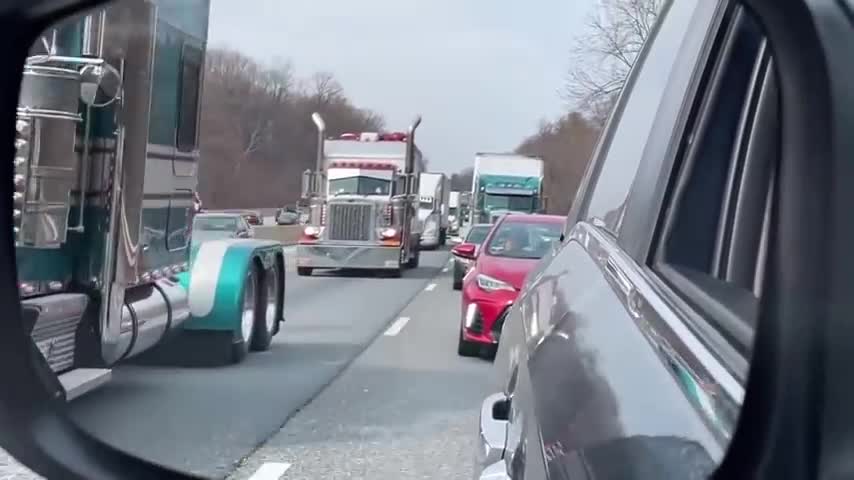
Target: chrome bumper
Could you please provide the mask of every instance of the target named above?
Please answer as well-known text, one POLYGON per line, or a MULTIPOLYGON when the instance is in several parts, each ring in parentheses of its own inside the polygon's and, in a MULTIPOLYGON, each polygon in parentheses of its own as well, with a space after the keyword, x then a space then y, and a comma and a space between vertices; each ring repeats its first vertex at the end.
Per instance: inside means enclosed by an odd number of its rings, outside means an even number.
POLYGON ((479 422, 479 427, 474 476, 474 480, 501 480, 510 478, 507 474, 503 457, 506 443, 508 421, 494 418, 494 408, 497 403, 508 400, 504 393, 496 393, 487 397, 482 403, 479 422))
POLYGON ((372 245, 347 245, 317 244, 309 245, 299 244, 297 248, 297 266, 311 268, 333 268, 396 269, 401 267, 400 259, 402 250, 398 247, 392 247, 372 245))

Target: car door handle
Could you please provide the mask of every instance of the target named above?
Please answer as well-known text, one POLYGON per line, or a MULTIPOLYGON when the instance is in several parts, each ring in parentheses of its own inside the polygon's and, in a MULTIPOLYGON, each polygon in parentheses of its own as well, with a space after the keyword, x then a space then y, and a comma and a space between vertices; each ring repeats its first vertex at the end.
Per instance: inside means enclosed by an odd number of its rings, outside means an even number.
POLYGON ((496 418, 499 411, 507 411, 509 399, 502 393, 495 393, 486 397, 481 406, 479 426, 479 443, 477 453, 478 464, 483 468, 501 460, 506 446, 508 421, 506 418, 496 418))

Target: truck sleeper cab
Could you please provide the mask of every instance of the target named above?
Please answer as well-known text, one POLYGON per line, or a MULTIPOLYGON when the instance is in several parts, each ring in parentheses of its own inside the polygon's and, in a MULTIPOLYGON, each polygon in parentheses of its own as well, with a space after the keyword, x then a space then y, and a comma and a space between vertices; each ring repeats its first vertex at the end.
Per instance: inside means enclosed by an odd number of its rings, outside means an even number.
POLYGON ((51 371, 57 374, 68 400, 107 382, 113 365, 142 354, 191 324, 195 331, 230 324, 234 333, 229 345, 244 342, 240 327, 246 318, 267 326, 258 315, 266 311, 279 322, 283 317, 283 257, 280 246, 260 241, 223 244, 223 257, 242 264, 222 266, 220 258, 215 275, 193 282, 190 238, 192 221, 197 208, 198 121, 209 5, 205 0, 189 5, 178 0, 116 1, 107 7, 57 24, 33 45, 26 63, 17 112, 15 153, 15 222, 16 258, 25 323, 51 371), (195 316, 194 304, 208 297, 216 299, 217 308, 195 316), (243 315, 243 298, 248 290, 256 300, 249 316, 243 315), (246 274, 240 284, 227 275, 236 271, 246 274), (277 305, 265 310, 263 300, 277 305), (250 252, 240 256, 231 251, 250 252))

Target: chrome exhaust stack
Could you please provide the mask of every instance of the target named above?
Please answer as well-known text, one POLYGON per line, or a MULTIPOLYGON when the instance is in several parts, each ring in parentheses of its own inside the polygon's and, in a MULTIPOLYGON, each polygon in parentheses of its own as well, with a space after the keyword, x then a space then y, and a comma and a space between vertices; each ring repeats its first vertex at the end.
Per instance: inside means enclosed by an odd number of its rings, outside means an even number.
POLYGON ((324 180, 324 145, 326 128, 326 124, 322 117, 317 111, 310 116, 317 129, 317 149, 315 171, 307 170, 303 173, 302 191, 302 198, 310 200, 310 206, 309 223, 315 225, 320 225, 322 222, 322 218, 324 180))

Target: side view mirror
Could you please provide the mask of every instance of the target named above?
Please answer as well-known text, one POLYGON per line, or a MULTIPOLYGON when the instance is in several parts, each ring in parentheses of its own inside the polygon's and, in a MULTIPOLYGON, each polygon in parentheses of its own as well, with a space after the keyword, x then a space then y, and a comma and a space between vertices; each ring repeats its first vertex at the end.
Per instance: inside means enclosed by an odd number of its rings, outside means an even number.
POLYGON ((451 252, 454 256, 465 259, 474 259, 476 255, 476 245, 471 243, 462 243, 452 248, 451 252))

